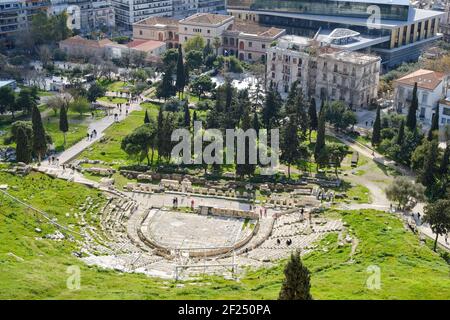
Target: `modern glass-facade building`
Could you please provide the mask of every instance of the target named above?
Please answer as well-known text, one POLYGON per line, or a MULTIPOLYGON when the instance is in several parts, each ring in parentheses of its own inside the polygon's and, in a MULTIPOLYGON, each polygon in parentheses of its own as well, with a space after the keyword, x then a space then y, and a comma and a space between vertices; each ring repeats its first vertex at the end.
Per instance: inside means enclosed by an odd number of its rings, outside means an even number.
POLYGON ((410 5, 409 0, 280 0, 228 0, 228 10, 237 20, 252 21, 261 24, 286 29, 288 34, 312 37, 319 37, 323 34, 329 34, 335 29, 340 28, 349 29, 360 33, 359 41, 347 46, 348 50, 360 50, 373 51, 381 56, 384 67, 391 67, 406 61, 411 61, 418 58, 423 48, 440 37, 438 34, 439 22, 444 13, 439 11, 415 9, 410 5))

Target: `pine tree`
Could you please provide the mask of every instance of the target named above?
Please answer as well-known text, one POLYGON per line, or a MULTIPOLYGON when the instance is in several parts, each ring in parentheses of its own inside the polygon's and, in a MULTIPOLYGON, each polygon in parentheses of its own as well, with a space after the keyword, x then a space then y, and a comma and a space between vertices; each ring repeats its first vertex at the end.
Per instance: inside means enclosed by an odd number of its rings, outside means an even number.
POLYGON ((150 123, 150 119, 148 114, 148 110, 146 108, 144 120, 144 124, 146 124, 150 123))
POLYGON ((316 163, 323 148, 325 148, 325 112, 321 112, 319 118, 318 124, 317 135, 314 152, 314 157, 315 155, 316 163))
POLYGON ((42 158, 45 154, 47 150, 47 143, 45 131, 44 127, 42 122, 41 115, 37 106, 34 106, 32 110, 32 117, 33 139, 33 151, 38 158, 39 162, 40 162, 42 158))
POLYGON ((59 129, 62 133, 63 131, 64 139, 64 146, 66 143, 66 133, 67 133, 69 129, 69 125, 67 117, 67 111, 66 107, 62 106, 60 110, 59 129))
POLYGON ((187 101, 186 99, 183 107, 184 109, 184 127, 189 128, 190 126, 191 120, 190 115, 188 99, 187 101))
POLYGON ((179 45, 178 50, 177 72, 176 79, 176 88, 180 95, 180 100, 182 95, 183 94, 186 83, 186 76, 184 68, 183 55, 182 47, 183 46, 179 45))
POLYGON ((432 118, 432 123, 430 129, 428 133, 428 138, 427 136, 428 141, 432 141, 435 136, 438 137, 439 125, 439 104, 438 102, 435 113, 432 118))
POLYGON ((31 143, 30 138, 27 134, 26 130, 23 128, 19 127, 17 131, 17 134, 15 139, 16 141, 16 162, 30 163, 31 161, 31 143))
POLYGON ((404 140, 405 128, 405 123, 403 119, 402 118, 400 125, 396 140, 396 144, 399 146, 403 145, 404 140))
POLYGON ((309 140, 311 143, 311 137, 312 131, 316 131, 318 127, 318 120, 316 106, 316 102, 314 98, 312 98, 310 102, 308 111, 309 121, 309 140))
POLYGON ((290 261, 289 261, 284 270, 285 278, 283 282, 281 290, 279 294, 279 300, 312 300, 312 297, 310 293, 310 275, 309 271, 303 264, 300 257, 300 253, 297 251, 291 255, 290 261))
POLYGON ((372 145, 375 146, 379 145, 381 141, 381 113, 380 106, 377 107, 376 118, 373 126, 372 141, 372 145))
POLYGON ((417 83, 415 83, 413 91, 412 100, 410 107, 408 111, 406 123, 407 129, 408 127, 410 131, 414 131, 416 127, 417 123, 417 114, 418 106, 417 87, 417 83))

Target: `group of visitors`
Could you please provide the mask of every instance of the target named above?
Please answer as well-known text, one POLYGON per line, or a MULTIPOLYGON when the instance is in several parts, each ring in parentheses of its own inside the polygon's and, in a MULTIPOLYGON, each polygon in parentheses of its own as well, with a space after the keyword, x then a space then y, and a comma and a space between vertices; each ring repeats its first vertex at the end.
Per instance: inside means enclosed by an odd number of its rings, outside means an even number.
POLYGON ((88 131, 87 135, 87 141, 90 141, 96 138, 97 136, 97 132, 94 128, 94 130, 91 130, 93 131, 89 133, 88 131))
MULTIPOLYGON (((290 238, 286 240, 286 245, 289 246, 292 244, 292 240, 290 238)), ((280 245, 281 243, 281 241, 278 237, 277 241, 277 245, 280 245)))

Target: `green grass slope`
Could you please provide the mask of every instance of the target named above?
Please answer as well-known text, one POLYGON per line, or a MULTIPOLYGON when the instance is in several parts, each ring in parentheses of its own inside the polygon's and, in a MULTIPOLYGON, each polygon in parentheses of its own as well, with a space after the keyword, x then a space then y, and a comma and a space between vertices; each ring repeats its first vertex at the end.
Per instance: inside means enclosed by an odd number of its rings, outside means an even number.
MULTIPOLYGON (((283 277, 283 262, 273 268, 249 271, 238 283, 218 277, 202 277, 196 281, 176 282, 152 278, 136 274, 126 274, 87 266, 72 254, 79 247, 75 241, 57 241, 40 238, 45 234, 52 233, 55 229, 36 213, 17 204, 0 194, 0 299, 276 299, 283 277), (66 285, 69 275, 66 268, 73 265, 79 266, 81 273, 81 289, 69 290, 66 285), (35 228, 41 228, 43 233, 36 233, 35 228)), ((315 299, 448 299, 450 295, 449 265, 426 245, 421 245, 417 237, 404 229, 402 224, 397 218, 385 213, 369 210, 361 212, 330 212, 326 214, 342 218, 347 224, 352 236, 358 238, 359 242, 351 259, 352 245, 338 246, 338 234, 331 234, 318 243, 317 249, 303 258, 312 273, 312 293, 315 299), (374 265, 381 269, 381 290, 367 290, 366 282, 369 275, 367 268, 374 265)), ((0 184, 8 184, 10 193, 27 202, 46 211, 64 225, 72 224, 77 231, 78 220, 73 215, 88 197, 103 204, 104 198, 98 191, 35 173, 23 178, 0 172, 0 184)), ((98 225, 95 219, 91 224, 98 225)))

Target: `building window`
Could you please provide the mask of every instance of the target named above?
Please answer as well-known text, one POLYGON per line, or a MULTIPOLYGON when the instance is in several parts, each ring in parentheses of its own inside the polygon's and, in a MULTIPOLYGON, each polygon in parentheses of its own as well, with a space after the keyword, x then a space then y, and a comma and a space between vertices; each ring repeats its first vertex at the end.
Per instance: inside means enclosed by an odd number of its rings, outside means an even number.
POLYGON ((252 42, 249 42, 248 45, 251 49, 252 46, 252 42))
POLYGON ((252 55, 250 52, 248 55, 248 59, 251 60, 252 60, 252 55))

